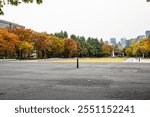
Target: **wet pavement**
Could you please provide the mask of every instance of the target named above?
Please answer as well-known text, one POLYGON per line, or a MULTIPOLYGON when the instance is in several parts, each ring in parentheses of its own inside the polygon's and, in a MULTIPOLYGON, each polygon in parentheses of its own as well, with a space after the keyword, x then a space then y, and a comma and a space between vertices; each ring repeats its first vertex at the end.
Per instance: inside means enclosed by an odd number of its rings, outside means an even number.
POLYGON ((30 62, 30 61, 25 62, 15 61, 0 61, 0 99, 3 100, 33 100, 75 100, 134 100, 150 100, 150 63, 80 63, 80 67, 78 70, 76 67, 76 63, 53 63, 45 61, 34 61, 30 62))

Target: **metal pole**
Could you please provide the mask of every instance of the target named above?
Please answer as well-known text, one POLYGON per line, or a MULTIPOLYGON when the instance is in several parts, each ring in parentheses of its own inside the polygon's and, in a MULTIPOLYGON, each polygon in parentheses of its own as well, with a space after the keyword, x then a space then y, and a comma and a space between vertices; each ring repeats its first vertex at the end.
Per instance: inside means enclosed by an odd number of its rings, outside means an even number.
POLYGON ((77 44, 77 68, 79 68, 79 64, 78 53, 78 42, 77 44))

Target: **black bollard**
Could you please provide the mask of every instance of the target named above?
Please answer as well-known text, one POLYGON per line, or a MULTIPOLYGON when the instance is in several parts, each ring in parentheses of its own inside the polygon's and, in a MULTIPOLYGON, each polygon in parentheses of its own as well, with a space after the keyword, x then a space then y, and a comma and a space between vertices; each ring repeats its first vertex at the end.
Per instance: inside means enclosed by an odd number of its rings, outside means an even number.
POLYGON ((79 60, 77 56, 77 68, 79 68, 79 60))

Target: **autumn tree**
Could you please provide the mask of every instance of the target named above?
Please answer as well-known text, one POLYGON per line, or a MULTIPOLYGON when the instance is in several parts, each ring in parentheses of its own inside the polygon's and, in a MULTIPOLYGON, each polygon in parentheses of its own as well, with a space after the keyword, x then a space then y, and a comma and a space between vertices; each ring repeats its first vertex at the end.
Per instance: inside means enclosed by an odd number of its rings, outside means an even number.
POLYGON ((2 57, 2 55, 5 56, 6 58, 10 58, 14 56, 15 56, 16 51, 17 47, 20 43, 19 37, 16 35, 8 31, 7 29, 1 28, 0 31, 0 53, 2 57))
POLYGON ((47 45, 51 48, 51 51, 49 51, 49 57, 62 57, 63 56, 64 48, 64 40, 57 38, 59 37, 52 36, 48 36, 48 39, 51 41, 51 45, 47 45))
POLYGON ((51 42, 48 38, 48 35, 44 33, 33 32, 35 33, 32 35, 34 35, 32 40, 34 45, 34 49, 36 52, 38 58, 44 58, 46 55, 47 51, 51 51, 51 47, 49 46, 51 46, 51 42))
POLYGON ((12 32, 18 36, 20 40, 21 43, 20 44, 17 48, 17 54, 19 58, 23 58, 21 57, 26 58, 28 57, 26 56, 30 56, 30 55, 33 51, 33 45, 32 41, 33 37, 33 31, 31 29, 19 28, 14 27, 13 30, 10 31, 12 32))
POLYGON ((131 45, 132 49, 132 54, 133 56, 137 56, 138 54, 138 42, 137 41, 133 41, 131 45))
POLYGON ((21 58, 30 58, 32 53, 33 53, 33 48, 34 48, 32 43, 30 43, 26 41, 22 41, 20 45, 20 52, 22 53, 21 58))
POLYGON ((69 58, 75 56, 77 53, 77 42, 69 38, 65 38, 64 41, 64 57, 68 58, 69 56, 69 58))
MULTIPOLYGON (((22 3, 33 3, 34 0, 0 0, 0 15, 3 15, 4 13, 2 9, 5 5, 10 5, 17 6, 22 3)), ((43 1, 44 0, 36 0, 37 4, 41 4, 43 1)))
POLYGON ((126 47, 125 49, 125 53, 127 57, 131 57, 132 55, 132 48, 130 47, 126 47))
POLYGON ((102 52, 104 56, 110 56, 112 52, 112 46, 106 43, 105 42, 102 46, 102 52))

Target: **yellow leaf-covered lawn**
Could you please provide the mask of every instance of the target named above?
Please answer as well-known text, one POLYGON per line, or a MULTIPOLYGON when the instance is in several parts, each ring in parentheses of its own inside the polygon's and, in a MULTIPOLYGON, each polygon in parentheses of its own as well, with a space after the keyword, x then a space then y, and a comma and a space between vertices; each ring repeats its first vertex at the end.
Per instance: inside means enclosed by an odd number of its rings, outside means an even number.
MULTIPOLYGON (((126 59, 127 58, 79 58, 79 62, 124 62, 126 59)), ((66 59, 60 59, 52 60, 48 60, 51 62, 76 62, 77 61, 76 58, 70 58, 66 59)))

